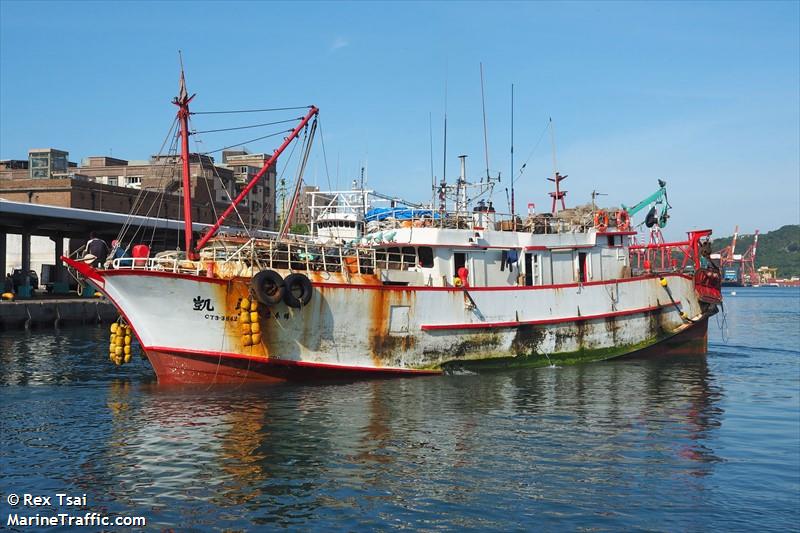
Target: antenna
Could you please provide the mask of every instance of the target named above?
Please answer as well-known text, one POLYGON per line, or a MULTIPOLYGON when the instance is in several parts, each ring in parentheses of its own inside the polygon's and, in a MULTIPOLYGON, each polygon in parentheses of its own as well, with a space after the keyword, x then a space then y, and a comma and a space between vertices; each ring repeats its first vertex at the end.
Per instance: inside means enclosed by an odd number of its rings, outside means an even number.
POLYGON ((605 193, 601 193, 595 190, 593 190, 591 194, 593 211, 596 210, 596 198, 599 196, 607 196, 607 194, 605 193))
POLYGON ((433 142, 432 127, 432 114, 433 113, 429 112, 429 130, 430 152, 430 170, 431 176, 432 196, 432 200, 431 207, 433 207, 435 200, 436 185, 435 181, 434 170, 433 142))
POLYGON ((511 89, 511 147, 510 151, 511 163, 511 170, 510 174, 511 186, 511 195, 510 206, 512 221, 513 231, 516 231, 515 201, 514 196, 514 124, 514 85, 512 82, 511 89))
POLYGON ((443 169, 442 180, 445 181, 446 179, 447 143, 447 96, 448 90, 447 83, 448 85, 447 74, 447 66, 446 68, 445 86, 444 103, 444 122, 443 145, 443 169))
POLYGON ((479 63, 480 67, 481 94, 482 102, 483 123, 484 133, 485 154, 486 168, 486 174, 487 184, 490 180, 489 167, 489 156, 488 143, 487 124, 485 106, 484 87, 484 83, 482 62, 479 63))
POLYGON ((556 148, 554 126, 554 122, 550 116, 549 121, 551 140, 552 154, 553 166, 553 173, 556 174, 558 169, 557 165, 556 154, 556 148))

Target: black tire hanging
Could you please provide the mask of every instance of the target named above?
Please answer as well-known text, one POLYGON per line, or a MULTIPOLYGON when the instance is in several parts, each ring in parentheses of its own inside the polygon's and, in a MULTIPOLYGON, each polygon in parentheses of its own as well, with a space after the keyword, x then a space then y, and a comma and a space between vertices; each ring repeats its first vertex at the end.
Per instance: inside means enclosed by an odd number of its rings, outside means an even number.
POLYGON ((658 221, 658 217, 656 213, 656 208, 657 207, 653 206, 646 215, 645 224, 647 228, 652 228, 658 221))
POLYGON ((312 295, 312 285, 307 276, 299 273, 292 273, 286 277, 284 281, 285 285, 284 298, 285 303, 290 307, 298 309, 306 305, 310 302, 312 295))
POLYGON ((274 305, 280 302, 284 298, 285 288, 285 281, 277 272, 270 270, 264 270, 257 273, 251 280, 251 288, 254 295, 259 302, 265 305, 274 305))

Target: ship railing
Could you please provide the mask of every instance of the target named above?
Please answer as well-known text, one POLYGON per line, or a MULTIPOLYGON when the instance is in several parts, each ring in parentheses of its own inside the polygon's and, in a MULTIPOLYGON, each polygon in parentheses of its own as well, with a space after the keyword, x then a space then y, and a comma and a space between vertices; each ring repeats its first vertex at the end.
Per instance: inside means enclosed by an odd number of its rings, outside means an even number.
POLYGON ((651 242, 647 244, 634 244, 629 247, 631 271, 635 275, 646 273, 670 273, 679 272, 691 274, 705 267, 718 268, 709 258, 710 252, 708 237, 711 230, 688 231, 689 238, 685 241, 673 242, 651 242), (700 240, 706 238, 705 242, 700 240))
POLYGON ((154 271, 187 274, 199 275, 204 269, 202 262, 189 260, 179 257, 160 257, 138 258, 125 257, 114 259, 111 263, 111 268, 117 270, 133 270, 154 271))
POLYGON ((233 244, 221 243, 204 249, 199 260, 188 260, 183 252, 167 252, 150 258, 120 258, 113 260, 111 264, 113 269, 146 270, 197 275, 220 275, 251 275, 260 270, 268 269, 313 272, 337 272, 348 276, 354 274, 374 274, 379 270, 408 270, 418 267, 417 248, 412 246, 391 246, 386 248, 356 247, 335 244, 330 245, 305 242, 279 241, 251 239, 246 242, 233 244))
POLYGON ((496 212, 480 212, 434 211, 433 216, 414 212, 410 215, 402 219, 388 218, 380 221, 374 220, 366 223, 365 231, 366 235, 404 228, 424 228, 514 231, 538 234, 560 234, 586 231, 594 226, 592 213, 569 213, 570 217, 555 216, 549 213, 535 214, 531 213, 525 216, 496 212))

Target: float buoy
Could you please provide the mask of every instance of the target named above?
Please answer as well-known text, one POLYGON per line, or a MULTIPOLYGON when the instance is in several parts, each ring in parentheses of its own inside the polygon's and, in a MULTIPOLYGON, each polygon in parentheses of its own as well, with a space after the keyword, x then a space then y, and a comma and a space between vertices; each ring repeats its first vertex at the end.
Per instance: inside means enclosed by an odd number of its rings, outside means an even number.
POLYGON ((616 213, 616 226, 619 231, 628 231, 630 228, 630 216, 626 210, 622 209, 616 213))
POLYGON ((604 232, 608 228, 609 220, 608 214, 604 210, 600 210, 595 213, 594 218, 594 224, 596 228, 597 228, 599 232, 604 232))

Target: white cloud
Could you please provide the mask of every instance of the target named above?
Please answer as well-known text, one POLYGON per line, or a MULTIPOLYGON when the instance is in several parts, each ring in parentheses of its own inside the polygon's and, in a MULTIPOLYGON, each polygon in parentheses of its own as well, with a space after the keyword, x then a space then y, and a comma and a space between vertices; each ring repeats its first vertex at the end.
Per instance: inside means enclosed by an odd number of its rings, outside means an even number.
POLYGON ((331 53, 337 50, 348 46, 349 42, 345 37, 337 36, 332 43, 329 50, 331 53))

